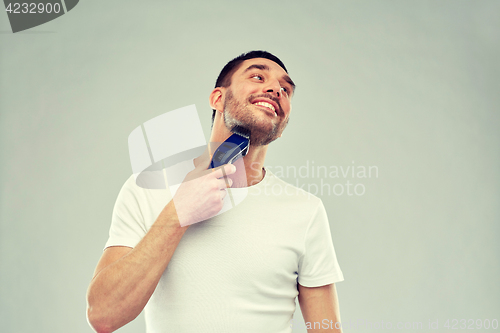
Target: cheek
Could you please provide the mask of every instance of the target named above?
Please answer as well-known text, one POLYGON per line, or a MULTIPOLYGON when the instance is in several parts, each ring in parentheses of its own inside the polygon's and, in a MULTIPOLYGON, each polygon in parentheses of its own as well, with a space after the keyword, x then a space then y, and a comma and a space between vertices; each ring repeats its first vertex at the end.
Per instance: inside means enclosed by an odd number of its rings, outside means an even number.
POLYGON ((284 112, 285 112, 286 116, 288 117, 291 112, 292 107, 290 102, 288 101, 286 101, 282 103, 282 107, 284 112))

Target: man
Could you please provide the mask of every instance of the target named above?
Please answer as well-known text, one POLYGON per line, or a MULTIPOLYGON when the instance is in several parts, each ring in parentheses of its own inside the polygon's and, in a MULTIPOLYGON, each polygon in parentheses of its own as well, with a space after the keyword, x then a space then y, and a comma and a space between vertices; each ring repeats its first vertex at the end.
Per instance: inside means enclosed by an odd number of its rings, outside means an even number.
POLYGON ((97 332, 111 332, 133 320, 145 307, 147 332, 253 332, 291 332, 291 322, 297 295, 309 332, 340 332, 338 303, 334 283, 343 280, 334 252, 325 211, 320 199, 281 181, 263 167, 269 143, 280 137, 289 119, 295 86, 282 62, 272 54, 262 51, 252 51, 235 58, 223 68, 209 99, 213 112, 213 125, 210 142, 223 142, 230 136, 234 124, 250 129, 250 145, 247 155, 234 164, 209 171, 210 153, 193 160, 191 170, 172 198, 160 191, 140 189, 131 177, 122 189, 114 209, 110 238, 95 271, 88 293, 88 320, 97 332), (244 200, 231 210, 215 216, 222 208, 228 184, 234 196, 243 190, 249 192, 244 200))

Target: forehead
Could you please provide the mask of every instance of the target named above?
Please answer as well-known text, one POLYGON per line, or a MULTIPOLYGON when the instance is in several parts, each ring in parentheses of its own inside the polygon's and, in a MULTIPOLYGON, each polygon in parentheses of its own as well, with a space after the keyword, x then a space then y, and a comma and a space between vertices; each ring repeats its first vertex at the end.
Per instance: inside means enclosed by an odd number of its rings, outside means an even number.
POLYGON ((276 63, 275 62, 265 58, 252 58, 254 59, 249 59, 242 62, 239 67, 235 74, 243 74, 250 66, 255 65, 263 65, 268 67, 270 72, 274 72, 279 75, 282 76, 287 75, 286 71, 280 66, 276 63))

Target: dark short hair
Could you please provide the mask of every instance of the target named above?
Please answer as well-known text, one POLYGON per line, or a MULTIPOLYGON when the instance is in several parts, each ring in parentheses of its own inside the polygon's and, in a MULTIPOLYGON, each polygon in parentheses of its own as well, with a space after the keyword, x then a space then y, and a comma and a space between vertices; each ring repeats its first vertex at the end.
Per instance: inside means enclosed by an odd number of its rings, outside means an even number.
MULTIPOLYGON (((272 54, 266 51, 258 50, 244 53, 233 59, 226 64, 221 71, 217 79, 215 84, 215 88, 220 87, 229 87, 231 84, 231 79, 234 72, 238 69, 242 62, 249 59, 258 58, 263 58, 268 59, 276 63, 285 70, 286 74, 288 72, 283 62, 279 58, 272 54)), ((212 125, 217 111, 213 109, 212 120, 212 125)))

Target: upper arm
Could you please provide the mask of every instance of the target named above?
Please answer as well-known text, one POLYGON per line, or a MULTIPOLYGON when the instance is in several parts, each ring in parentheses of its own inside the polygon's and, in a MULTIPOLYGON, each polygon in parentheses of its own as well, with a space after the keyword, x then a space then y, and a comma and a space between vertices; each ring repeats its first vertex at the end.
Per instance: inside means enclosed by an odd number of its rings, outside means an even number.
POLYGON ((343 275, 338 263, 332 240, 328 218, 323 204, 320 200, 310 221, 305 234, 305 240, 303 252, 299 259, 298 270, 298 283, 304 286, 324 286, 335 282, 339 282, 343 280, 343 275))
POLYGON ((123 257, 130 252, 133 248, 122 246, 112 246, 105 249, 98 263, 94 272, 94 278, 101 270, 117 261, 123 257))
POLYGON ((308 332, 341 332, 340 326, 336 325, 339 329, 336 330, 335 324, 340 321, 340 316, 338 303, 338 299, 336 291, 335 284, 330 284, 318 287, 305 287, 299 284, 298 285, 298 289, 299 293, 298 297, 299 303, 305 322, 311 324, 312 329, 309 329, 308 332), (320 323, 315 327, 313 323, 320 323))

